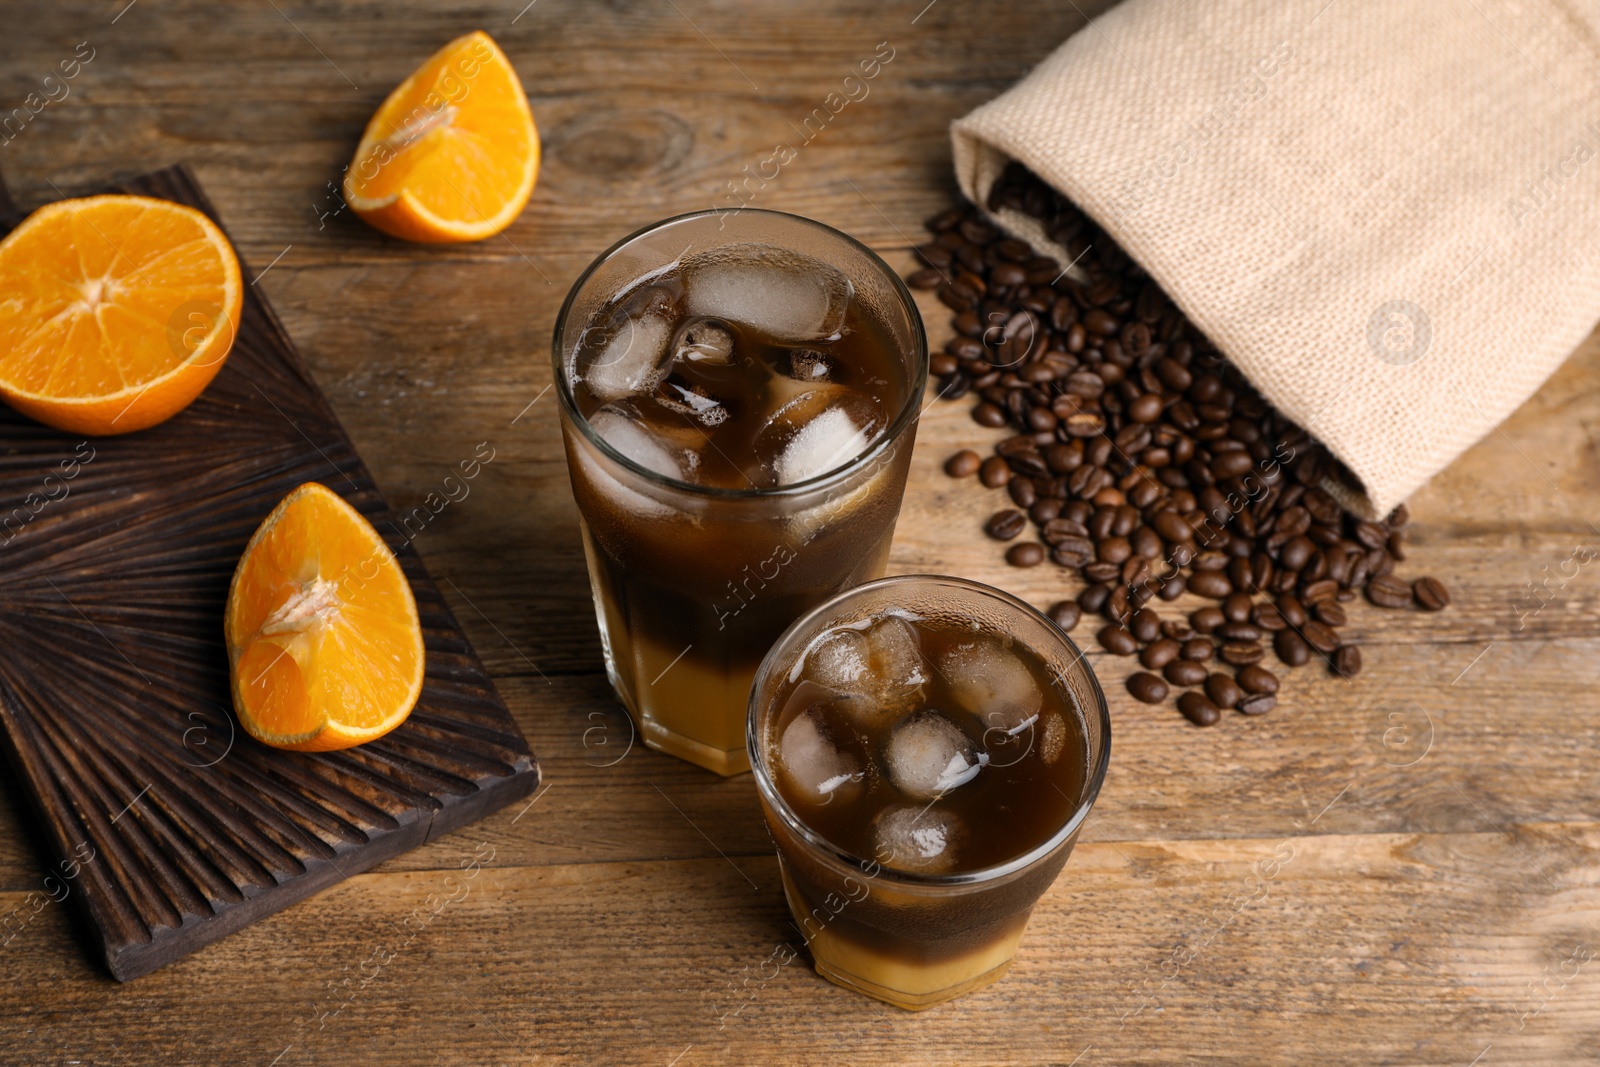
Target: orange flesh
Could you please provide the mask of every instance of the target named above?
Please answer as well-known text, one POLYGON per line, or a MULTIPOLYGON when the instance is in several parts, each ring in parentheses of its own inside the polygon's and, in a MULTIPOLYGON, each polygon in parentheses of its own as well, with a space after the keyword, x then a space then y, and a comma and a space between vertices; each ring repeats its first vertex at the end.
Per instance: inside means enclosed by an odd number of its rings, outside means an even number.
POLYGON ((420 626, 410 587, 394 556, 369 524, 344 501, 320 485, 311 482, 290 494, 261 527, 240 561, 229 596, 226 639, 233 661, 235 703, 246 729, 259 739, 281 747, 316 749, 344 747, 380 736, 404 720, 420 693, 424 659, 420 626))

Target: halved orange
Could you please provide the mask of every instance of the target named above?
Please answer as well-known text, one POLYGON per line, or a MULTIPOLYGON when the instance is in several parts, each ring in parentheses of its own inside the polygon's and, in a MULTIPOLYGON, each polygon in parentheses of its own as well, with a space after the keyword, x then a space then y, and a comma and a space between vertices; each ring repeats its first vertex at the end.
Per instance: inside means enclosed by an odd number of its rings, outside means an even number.
POLYGON ((168 419, 192 402, 219 371, 234 342, 242 304, 241 272, 236 256, 222 231, 200 211, 168 201, 138 196, 109 195, 59 201, 36 210, 0 244, 0 398, 24 414, 53 427, 84 434, 116 434, 140 430, 168 419))
POLYGON ((473 241, 491 236, 505 229, 525 207, 537 178, 541 151, 532 113, 515 70, 494 41, 480 30, 451 41, 427 60, 386 98, 369 122, 343 181, 346 201, 359 216, 378 229, 408 240, 433 243, 473 241))
POLYGON ((235 709, 247 733, 274 747, 321 752, 349 747, 382 737, 406 720, 421 693, 425 660, 419 617, 411 589, 396 557, 373 527, 351 505, 319 483, 305 483, 289 493, 263 522, 245 548, 231 583, 226 607, 225 632, 235 709))

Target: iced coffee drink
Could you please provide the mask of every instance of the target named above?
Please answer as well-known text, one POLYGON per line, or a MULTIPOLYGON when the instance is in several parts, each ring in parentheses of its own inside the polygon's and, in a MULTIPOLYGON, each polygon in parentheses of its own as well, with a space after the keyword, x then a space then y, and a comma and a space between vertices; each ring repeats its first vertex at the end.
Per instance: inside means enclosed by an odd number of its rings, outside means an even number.
POLYGON ((899 278, 865 247, 822 225, 780 212, 747 211, 682 216, 636 234, 603 255, 576 284, 558 322, 554 351, 568 458, 609 678, 649 745, 726 775, 747 769, 745 718, 751 678, 773 641, 795 618, 839 591, 882 574, 901 500, 928 358, 919 318, 899 278))
POLYGON ((777 844, 785 892, 797 929, 824 977, 903 1008, 926 1008, 998 979, 1010 964, 1034 904, 1060 872, 1102 780, 1109 751, 1109 723, 1101 689, 1069 638, 1035 610, 999 591, 960 579, 914 576, 876 581, 831 601, 795 624, 761 668, 752 694, 749 745, 767 820, 777 844))

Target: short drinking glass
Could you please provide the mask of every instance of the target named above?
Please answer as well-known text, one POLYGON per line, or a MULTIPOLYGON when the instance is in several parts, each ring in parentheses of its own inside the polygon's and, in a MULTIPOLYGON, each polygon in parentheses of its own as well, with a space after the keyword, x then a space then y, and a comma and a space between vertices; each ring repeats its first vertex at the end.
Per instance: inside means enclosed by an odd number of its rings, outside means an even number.
POLYGON ((987 984, 1008 969, 1034 905, 1061 871, 1104 778, 1110 749, 1109 719, 1102 691, 1075 644, 1046 617, 1008 594, 964 579, 906 575, 874 581, 833 598, 794 623, 773 648, 756 676, 749 707, 749 753, 765 817, 776 842, 786 899, 820 975, 904 1009, 926 1008, 987 984))

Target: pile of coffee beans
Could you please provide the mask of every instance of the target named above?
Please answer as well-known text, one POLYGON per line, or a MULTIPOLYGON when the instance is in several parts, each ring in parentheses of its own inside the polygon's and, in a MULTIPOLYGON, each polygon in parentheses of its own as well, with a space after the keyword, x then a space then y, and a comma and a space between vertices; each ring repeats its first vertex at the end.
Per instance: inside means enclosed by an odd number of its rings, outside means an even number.
POLYGON ((1270 406, 1131 259, 1083 213, 1020 165, 1012 164, 989 192, 989 208, 1015 208, 1040 220, 1048 236, 1072 255, 1071 270, 994 227, 972 204, 960 203, 926 222, 933 239, 916 250, 925 265, 907 280, 915 288, 930 289, 952 310, 955 335, 930 361, 944 399, 969 398, 979 425, 1014 430, 985 458, 968 449, 948 458, 946 473, 1007 490, 1013 505, 992 515, 984 527, 1015 567, 1052 563, 1078 572, 1086 585, 1049 613, 1068 630, 1086 613, 1105 617, 1096 639, 1115 656, 1137 656, 1142 668, 1125 683, 1136 700, 1156 705, 1178 688, 1177 707, 1196 725, 1214 725, 1228 707, 1253 716, 1273 709, 1280 680, 1262 664, 1270 648, 1280 662, 1293 668, 1317 659, 1345 678, 1361 670, 1361 649, 1338 636, 1358 592, 1379 607, 1440 610, 1450 602, 1447 589, 1434 577, 1407 581, 1393 574, 1403 550, 1404 505, 1378 523, 1348 513, 1323 486, 1353 480, 1320 444, 1270 406), (1215 602, 1187 614, 1158 612, 1151 602, 1171 602, 1187 593, 1215 602))

